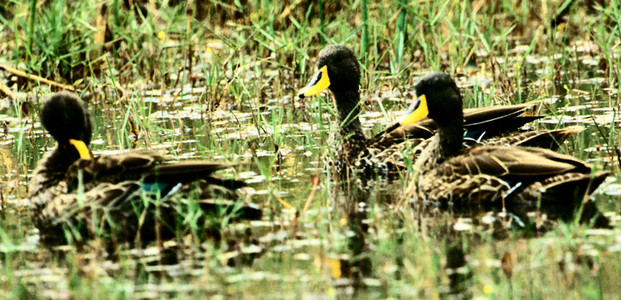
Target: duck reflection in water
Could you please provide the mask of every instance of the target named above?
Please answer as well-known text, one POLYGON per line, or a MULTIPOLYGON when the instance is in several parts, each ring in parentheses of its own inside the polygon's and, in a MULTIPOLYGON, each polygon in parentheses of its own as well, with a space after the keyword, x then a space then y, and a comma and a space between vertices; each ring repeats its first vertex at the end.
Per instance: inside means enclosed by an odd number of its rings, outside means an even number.
MULTIPOLYGON (((598 228, 609 227, 608 221, 597 208, 591 200, 585 201, 579 208, 551 206, 521 206, 508 209, 473 206, 450 207, 417 202, 414 198, 408 205, 403 205, 398 200, 401 185, 397 182, 384 181, 374 182, 354 176, 333 181, 334 186, 330 191, 330 200, 347 232, 347 253, 339 256, 338 263, 338 277, 334 284, 341 293, 351 295, 371 290, 392 280, 401 281, 408 276, 402 272, 407 269, 405 261, 413 251, 410 237, 404 235, 416 234, 421 241, 440 244, 439 262, 441 271, 437 273, 436 283, 441 296, 453 296, 469 298, 473 295, 473 287, 472 254, 487 243, 510 239, 536 238, 553 229, 561 222, 570 222, 577 221, 598 228), (385 277, 385 270, 378 269, 377 262, 370 259, 370 251, 376 251, 383 246, 379 244, 381 231, 391 230, 391 240, 396 243, 390 245, 395 267, 392 279, 385 277), (388 218, 392 218, 390 228, 384 228, 388 218), (379 206, 380 212, 372 211, 379 206), (383 218, 378 214, 391 215, 383 218)), ((504 264, 510 264, 511 256, 499 247, 493 259, 501 263, 505 272, 504 264)))

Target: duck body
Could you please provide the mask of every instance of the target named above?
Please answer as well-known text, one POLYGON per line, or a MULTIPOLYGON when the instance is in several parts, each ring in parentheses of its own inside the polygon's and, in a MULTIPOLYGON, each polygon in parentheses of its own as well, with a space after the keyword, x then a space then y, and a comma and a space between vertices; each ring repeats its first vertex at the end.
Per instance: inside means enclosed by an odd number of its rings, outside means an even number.
POLYGON ((610 173, 605 171, 594 171, 591 166, 567 155, 562 155, 548 149, 524 146, 490 145, 476 145, 464 148, 461 97, 453 80, 448 75, 441 73, 433 73, 422 78, 416 86, 418 101, 425 102, 426 115, 436 123, 438 132, 424 148, 416 162, 415 187, 417 196, 422 200, 459 205, 477 204, 482 205, 504 205, 532 203, 554 204, 563 203, 575 203, 593 192, 610 173))
MULTIPOLYGON (((314 96, 328 89, 332 92, 336 103, 339 120, 339 130, 336 138, 337 146, 333 152, 332 158, 328 162, 336 174, 353 171, 367 175, 376 174, 384 175, 393 173, 406 167, 402 153, 409 153, 408 149, 415 149, 414 154, 418 154, 422 150, 421 143, 425 146, 437 130, 435 122, 428 118, 416 123, 408 121, 409 116, 394 124, 370 138, 365 137, 358 116, 360 112, 360 96, 359 87, 361 75, 359 63, 351 49, 342 45, 331 45, 321 50, 316 66, 316 72, 311 78, 308 84, 297 94, 302 98, 314 96)), ((463 116, 465 135, 477 143, 489 143, 493 144, 506 143, 533 146, 547 145, 555 147, 575 131, 562 130, 534 132, 524 136, 524 132, 515 132, 525 124, 542 116, 526 116, 527 111, 533 107, 533 103, 466 110, 463 116)))
POLYGON ((93 157, 86 147, 90 139, 92 126, 86 105, 73 94, 59 93, 44 102, 42 109, 42 122, 48 131, 58 142, 58 146, 40 161, 30 181, 30 198, 33 205, 33 222, 38 229, 44 242, 54 244, 70 242, 83 242, 91 238, 99 237, 116 241, 147 242, 160 238, 172 238, 176 233, 185 232, 184 213, 195 213, 199 224, 204 224, 210 214, 226 213, 239 218, 257 219, 261 217, 261 210, 251 205, 233 202, 240 199, 235 191, 245 185, 242 181, 218 178, 214 173, 232 165, 199 161, 183 161, 175 162, 155 152, 137 150, 121 154, 93 157))
POLYGON ((418 197, 437 203, 450 203, 456 205, 471 205, 500 206, 504 203, 521 205, 533 203, 557 204, 570 203, 592 193, 603 181, 609 173, 602 171, 592 173, 591 167, 569 156, 559 154, 551 150, 533 147, 497 146, 477 146, 449 159, 425 167, 421 165, 421 175, 418 182, 418 197))

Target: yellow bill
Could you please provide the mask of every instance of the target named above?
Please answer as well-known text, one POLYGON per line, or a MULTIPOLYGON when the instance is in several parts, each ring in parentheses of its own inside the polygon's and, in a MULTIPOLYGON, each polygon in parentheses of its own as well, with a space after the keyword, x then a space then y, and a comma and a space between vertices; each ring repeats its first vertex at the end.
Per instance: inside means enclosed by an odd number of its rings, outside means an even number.
POLYGON ((308 85, 299 91, 298 96, 301 98, 309 97, 317 95, 322 92, 326 90, 330 85, 330 80, 328 74, 327 65, 319 69, 313 76, 308 85))
POLYGON ((421 95, 415 101, 407 115, 402 118, 399 122, 402 125, 406 125, 413 124, 427 117, 428 113, 428 108, 426 99, 426 95, 421 95))
POLYGON ((92 157, 88 148, 84 142, 79 140, 71 139, 69 139, 69 144, 73 145, 77 150, 79 153, 81 159, 89 160, 93 158, 92 157))

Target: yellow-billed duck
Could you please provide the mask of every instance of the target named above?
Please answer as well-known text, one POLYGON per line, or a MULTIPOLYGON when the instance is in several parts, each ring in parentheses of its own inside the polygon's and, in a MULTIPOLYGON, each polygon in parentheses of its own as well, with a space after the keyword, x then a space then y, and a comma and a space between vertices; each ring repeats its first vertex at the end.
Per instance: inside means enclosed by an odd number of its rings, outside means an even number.
POLYGON ((33 219, 35 225, 39 230, 43 241, 49 243, 82 242, 91 237, 112 238, 116 241, 147 242, 158 238, 169 238, 179 232, 186 233, 190 225, 185 223, 192 213, 201 227, 208 215, 215 212, 241 218, 256 219, 261 217, 261 210, 237 199, 236 190, 244 185, 243 181, 219 178, 213 173, 232 165, 194 160, 174 162, 157 153, 139 150, 115 155, 93 156, 88 148, 92 133, 92 124, 86 104, 73 93, 57 93, 43 102, 41 110, 41 123, 59 145, 40 161, 30 181, 30 199, 34 206, 33 219))
MULTIPOLYGON (((408 147, 412 147, 434 135, 436 128, 434 122, 428 119, 415 123, 411 121, 411 114, 369 139, 364 135, 359 118, 360 110, 360 96, 359 87, 361 75, 360 65, 352 50, 344 45, 329 45, 320 52, 316 66, 316 72, 311 78, 309 82, 297 95, 301 98, 315 96, 328 89, 332 92, 336 103, 340 126, 339 136, 340 144, 335 153, 335 158, 332 162, 338 173, 344 164, 349 169, 366 172, 391 172, 405 166, 401 155, 406 147, 403 142, 408 141, 408 147)), ((533 103, 516 105, 502 106, 466 110, 463 116, 465 135, 477 141, 537 146, 554 147, 568 136, 576 132, 576 128, 557 130, 521 132, 509 138, 489 140, 487 138, 497 138, 503 134, 514 131, 523 125, 541 117, 539 116, 526 116, 526 112, 532 107, 533 103)))
POLYGON ((547 149, 534 147, 481 145, 468 148, 463 146, 463 121, 462 100, 457 86, 449 75, 441 73, 433 73, 422 78, 416 85, 415 109, 411 121, 415 122, 427 117, 434 121, 439 130, 422 152, 415 164, 415 191, 418 198, 436 202, 460 205, 470 204, 499 205, 505 201, 506 205, 539 202, 543 204, 566 204, 575 203, 591 193, 601 184, 610 172, 604 171, 594 171, 591 166, 567 155, 563 155, 547 149))

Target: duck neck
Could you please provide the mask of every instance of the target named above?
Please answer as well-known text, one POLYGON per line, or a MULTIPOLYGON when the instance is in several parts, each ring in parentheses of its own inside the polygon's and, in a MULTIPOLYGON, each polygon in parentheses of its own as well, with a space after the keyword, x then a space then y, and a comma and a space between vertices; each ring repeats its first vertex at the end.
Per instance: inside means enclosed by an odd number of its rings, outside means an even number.
POLYGON ((448 121, 444 124, 442 126, 438 125, 438 132, 437 137, 438 141, 438 145, 441 157, 446 158, 452 157, 457 155, 461 152, 463 143, 463 116, 458 117, 448 121))
POLYGON ((337 109, 339 114, 340 130, 341 137, 364 137, 361 124, 359 119, 360 109, 360 96, 358 88, 347 91, 332 91, 334 95, 337 105, 337 109))
POLYGON ((63 147, 59 145, 56 149, 46 155, 39 164, 37 168, 33 171, 33 175, 30 184, 30 191, 31 199, 34 203, 36 208, 42 208, 52 198, 48 197, 34 197, 44 192, 49 188, 58 185, 61 181, 65 179, 66 172, 74 161, 68 154, 66 150, 60 148, 63 147))

